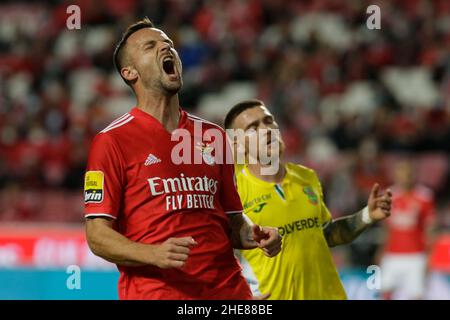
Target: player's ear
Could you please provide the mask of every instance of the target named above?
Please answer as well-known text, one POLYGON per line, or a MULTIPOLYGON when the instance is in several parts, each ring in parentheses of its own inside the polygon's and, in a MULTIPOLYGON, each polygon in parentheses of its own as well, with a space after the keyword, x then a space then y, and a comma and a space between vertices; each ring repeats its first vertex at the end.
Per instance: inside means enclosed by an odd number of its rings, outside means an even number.
POLYGON ((137 80, 138 76, 137 70, 134 68, 130 66, 126 66, 121 69, 121 76, 129 82, 133 82, 137 80))

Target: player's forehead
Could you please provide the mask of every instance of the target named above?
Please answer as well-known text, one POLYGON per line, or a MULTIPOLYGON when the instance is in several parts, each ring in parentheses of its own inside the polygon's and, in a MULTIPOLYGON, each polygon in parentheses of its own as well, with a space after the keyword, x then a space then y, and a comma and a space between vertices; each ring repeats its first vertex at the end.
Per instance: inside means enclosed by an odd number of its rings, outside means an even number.
POLYGON ((267 116, 272 116, 271 112, 268 110, 266 106, 262 105, 257 105, 255 106, 247 109, 242 112, 235 118, 234 125, 237 128, 244 128, 248 125, 255 121, 259 121, 263 119, 267 116))
POLYGON ((157 41, 162 40, 162 41, 167 40, 172 41, 162 30, 155 28, 143 28, 131 34, 127 41, 127 45, 138 47, 143 45, 149 41, 153 40, 157 41))

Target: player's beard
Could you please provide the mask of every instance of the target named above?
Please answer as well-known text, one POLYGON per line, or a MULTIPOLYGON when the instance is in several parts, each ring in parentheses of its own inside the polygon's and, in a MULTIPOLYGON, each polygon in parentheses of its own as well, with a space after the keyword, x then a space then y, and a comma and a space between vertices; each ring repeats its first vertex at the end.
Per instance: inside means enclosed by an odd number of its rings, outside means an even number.
MULTIPOLYGON (((272 158, 276 158, 279 160, 281 157, 284 151, 285 145, 280 133, 279 129, 275 129, 277 130, 272 130, 268 131, 264 138, 263 137, 262 141, 258 141, 258 145, 260 149, 265 150, 267 150, 267 156, 272 159, 272 158), (270 142, 267 141, 270 140, 270 142)), ((259 156, 262 153, 258 153, 259 156)), ((257 159, 260 160, 262 159, 257 159)))
POLYGON ((170 95, 174 95, 179 92, 182 87, 183 83, 182 78, 182 65, 177 53, 175 54, 172 68, 172 72, 170 74, 165 72, 164 66, 160 66, 160 87, 162 91, 166 94, 170 95), (176 79, 170 79, 174 77, 175 75, 176 79))
POLYGON ((174 69, 177 76, 177 80, 171 80, 168 75, 161 66, 158 67, 153 70, 146 70, 146 72, 141 74, 142 82, 145 89, 153 91, 159 92, 166 96, 171 96, 177 94, 182 87, 183 83, 182 76, 182 69, 181 62, 177 61, 174 69))
MULTIPOLYGON (((248 140, 245 150, 246 150, 245 154, 245 158, 247 163, 251 163, 255 161, 260 164, 264 162, 266 163, 268 158, 272 161, 279 162, 284 154, 285 146, 284 142, 280 137, 268 145, 264 148, 258 143, 258 147, 253 149, 249 147, 248 140)), ((268 142, 262 142, 265 144, 268 142)))
MULTIPOLYGON (((284 152, 285 146, 285 145, 282 139, 280 138, 274 141, 267 146, 267 154, 268 158, 276 158, 277 160, 281 159, 282 156, 284 152)), ((258 159, 259 161, 262 159, 258 159)), ((259 152, 258 155, 259 157, 259 152)))
POLYGON ((181 76, 177 81, 170 81, 169 79, 165 79, 165 75, 162 71, 158 77, 143 77, 142 82, 144 87, 149 90, 160 92, 164 95, 171 96, 177 94, 182 87, 183 83, 181 76))
POLYGON ((171 81, 167 79, 166 80, 163 74, 159 82, 160 89, 165 93, 169 95, 174 95, 178 93, 182 87, 183 83, 181 75, 177 81, 171 81))

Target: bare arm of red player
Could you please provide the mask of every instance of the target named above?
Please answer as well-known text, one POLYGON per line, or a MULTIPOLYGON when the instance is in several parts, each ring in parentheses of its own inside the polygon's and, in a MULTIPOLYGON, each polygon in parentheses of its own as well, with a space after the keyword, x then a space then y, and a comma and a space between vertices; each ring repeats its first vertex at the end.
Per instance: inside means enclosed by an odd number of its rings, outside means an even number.
POLYGON ((235 214, 230 216, 230 222, 232 231, 231 236, 233 247, 236 249, 248 249, 261 248, 266 256, 272 257, 278 254, 281 250, 282 241, 277 228, 269 227, 262 227, 252 223, 244 214, 235 214))
POLYGON ((88 244, 94 254, 103 258, 115 264, 129 266, 154 265, 161 268, 182 268, 189 256, 190 251, 190 247, 197 245, 194 239, 190 237, 176 238, 170 238, 163 243, 158 245, 152 245, 135 242, 130 240, 113 229, 113 220, 105 218, 88 218, 86 221, 86 231, 88 244))

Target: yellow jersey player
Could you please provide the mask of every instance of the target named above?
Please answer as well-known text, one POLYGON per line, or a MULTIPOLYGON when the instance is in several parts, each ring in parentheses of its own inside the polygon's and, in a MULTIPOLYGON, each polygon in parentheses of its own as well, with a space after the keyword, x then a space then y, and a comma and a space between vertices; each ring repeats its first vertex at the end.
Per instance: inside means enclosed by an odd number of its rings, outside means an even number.
POLYGON ((245 215, 256 224, 277 227, 282 237, 282 250, 278 256, 271 258, 267 257, 262 250, 237 251, 245 276, 251 287, 254 295, 270 293, 270 299, 346 299, 346 295, 333 261, 329 247, 349 243, 373 223, 389 216, 391 208, 391 192, 380 193, 378 184, 374 185, 366 207, 358 213, 333 220, 324 202, 321 184, 316 174, 312 169, 293 163, 284 163, 281 158, 284 148, 284 144, 279 134, 278 125, 273 116, 261 100, 248 100, 235 105, 226 116, 225 126, 235 148, 237 189, 243 205, 245 215), (242 150, 244 162, 236 157, 240 152, 236 150, 242 150), (239 139, 239 130, 243 135, 244 139, 239 139))

